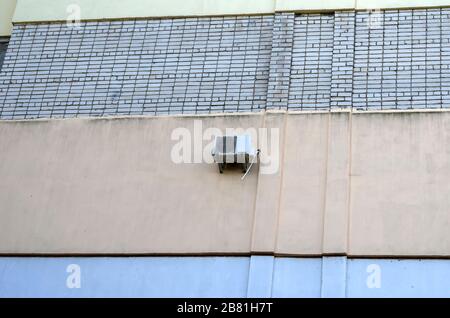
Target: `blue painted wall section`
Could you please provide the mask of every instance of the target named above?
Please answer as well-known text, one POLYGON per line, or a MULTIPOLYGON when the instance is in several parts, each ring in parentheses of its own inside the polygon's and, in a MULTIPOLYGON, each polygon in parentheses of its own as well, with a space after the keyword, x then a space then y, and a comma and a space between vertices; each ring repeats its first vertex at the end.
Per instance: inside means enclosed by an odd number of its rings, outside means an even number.
POLYGON ((346 257, 323 257, 322 264, 321 297, 326 298, 340 298, 345 297, 346 293, 346 285, 347 261, 346 257))
POLYGON ((450 260, 440 260, 352 259, 341 257, 307 258, 275 258, 271 256, 253 256, 246 257, 0 257, 0 297, 450 297, 450 260), (79 286, 71 284, 74 273, 79 275, 79 286), (70 269, 73 264, 79 269, 79 274, 70 269))
POLYGON ((421 260, 419 259, 357 259, 348 261, 347 286, 347 297, 354 297, 450 297, 450 260, 432 259, 421 260), (379 282, 378 287, 377 285, 377 279, 379 282))
POLYGON ((250 264, 248 284, 247 296, 251 298, 267 298, 272 296, 272 284, 273 278, 274 260, 274 256, 251 256, 250 260, 250 264))
POLYGON ((274 276, 272 296, 275 297, 304 297, 313 298, 320 297, 321 291, 321 276, 322 258, 277 258, 275 262, 274 276))
POLYGON ((87 258, 83 257, 69 258, 61 258, 0 258, 0 297, 172 297, 246 297, 249 258, 245 257, 119 257, 105 258, 101 257, 87 258), (70 275, 66 270, 70 264, 79 265, 81 272, 81 288, 68 288, 66 282, 70 275))

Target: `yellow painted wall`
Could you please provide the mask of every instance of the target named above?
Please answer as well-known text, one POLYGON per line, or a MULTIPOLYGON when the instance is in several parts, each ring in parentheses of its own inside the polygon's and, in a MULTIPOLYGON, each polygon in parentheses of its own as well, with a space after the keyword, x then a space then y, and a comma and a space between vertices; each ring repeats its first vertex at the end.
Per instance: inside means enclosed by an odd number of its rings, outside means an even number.
MULTIPOLYGON (((58 21, 65 21, 69 15, 67 7, 71 4, 78 4, 81 9, 81 20, 116 19, 127 18, 164 17, 209 16, 259 14, 269 14, 278 11, 294 11, 298 12, 346 9, 356 9, 361 10, 377 8, 401 8, 450 6, 450 0, 336 0, 332 1, 324 0, 307 1, 303 0, 125 0, 22 0, 18 0, 18 5, 12 21, 17 22, 58 21)), ((5 2, 15 2, 15 0, 1 0, 5 2)))
POLYGON ((261 14, 274 12, 275 0, 161 0, 97 0, 93 1, 89 0, 19 0, 19 4, 14 18, 14 22, 44 21, 66 21, 68 16, 67 9, 68 5, 73 4, 79 4, 81 11, 81 20, 151 17, 180 16, 200 16, 223 15, 254 14, 261 14))
POLYGON ((356 10, 370 9, 374 9, 378 8, 382 9, 395 8, 416 8, 437 7, 450 6, 450 1, 446 0, 357 0, 356 3, 356 10))
POLYGON ((319 11, 324 10, 349 9, 354 9, 355 7, 356 0, 338 0, 336 1, 324 0, 304 1, 292 0, 276 0, 276 11, 306 11, 315 10, 319 11))
POLYGON ((16 7, 16 0, 0 0, 0 36, 9 36, 11 33, 12 23, 11 23, 15 7, 16 7))

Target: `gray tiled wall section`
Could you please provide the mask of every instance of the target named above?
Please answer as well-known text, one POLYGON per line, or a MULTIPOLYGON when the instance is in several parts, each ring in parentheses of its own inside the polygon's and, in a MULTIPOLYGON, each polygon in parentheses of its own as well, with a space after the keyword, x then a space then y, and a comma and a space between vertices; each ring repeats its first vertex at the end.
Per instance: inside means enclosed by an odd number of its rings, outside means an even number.
POLYGON ((334 22, 332 70, 331 92, 330 103, 331 107, 344 108, 352 107, 353 72, 355 32, 355 11, 343 11, 341 12, 336 12, 334 22))
POLYGON ((244 17, 203 18, 97 22, 82 23, 79 29, 68 28, 63 24, 32 24, 15 26, 1 76, 0 117, 5 118, 64 117, 83 115, 99 116, 103 115, 162 114, 251 111, 265 108, 272 38, 273 16, 250 16, 244 17))
POLYGON ((378 19, 368 12, 357 12, 356 19, 355 52, 353 84, 353 107, 361 109, 380 109, 435 108, 450 107, 449 84, 450 76, 449 72, 450 54, 450 9, 441 9, 390 10, 386 11, 378 19))
POLYGON ((293 42, 294 26, 295 15, 292 13, 282 13, 275 16, 272 39, 272 47, 271 54, 266 107, 269 109, 287 109, 289 98, 289 90, 291 66, 293 42))
POLYGON ((306 109, 326 109, 330 107, 330 98, 332 78, 333 35, 334 25, 334 14, 309 14, 297 16, 295 20, 294 33, 294 40, 290 78, 289 99, 289 109, 297 110, 306 109))
POLYGON ((4 57, 7 49, 8 43, 6 40, 4 42, 0 37, 0 70, 1 70, 3 63, 4 57))
POLYGON ((15 25, 0 75, 0 119, 147 114, 165 114, 256 111, 266 109, 287 109, 306 110, 355 107, 359 109, 424 108, 450 107, 450 8, 435 9, 389 10, 378 12, 339 11, 321 14, 301 14, 285 13, 263 16, 252 16, 87 22, 81 23, 80 28, 68 28, 64 23, 15 25))

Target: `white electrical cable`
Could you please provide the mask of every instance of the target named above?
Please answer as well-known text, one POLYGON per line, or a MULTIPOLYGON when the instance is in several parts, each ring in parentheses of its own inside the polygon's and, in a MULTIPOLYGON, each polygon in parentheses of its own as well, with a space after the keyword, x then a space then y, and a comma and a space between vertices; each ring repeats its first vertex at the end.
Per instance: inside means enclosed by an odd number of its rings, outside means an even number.
POLYGON ((245 180, 244 179, 249 172, 252 166, 255 161, 256 157, 259 155, 260 151, 259 149, 258 149, 255 156, 254 156, 250 165, 245 173, 241 178, 241 180, 245 180))

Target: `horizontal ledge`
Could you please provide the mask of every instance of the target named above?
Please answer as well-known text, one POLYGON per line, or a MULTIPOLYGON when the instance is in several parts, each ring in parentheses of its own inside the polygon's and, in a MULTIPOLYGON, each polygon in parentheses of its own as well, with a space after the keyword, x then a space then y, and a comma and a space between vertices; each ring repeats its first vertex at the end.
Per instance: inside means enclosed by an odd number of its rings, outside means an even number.
POLYGON ((0 253, 0 258, 12 257, 23 258, 35 257, 46 258, 82 257, 93 258, 109 257, 113 258, 130 257, 183 257, 240 257, 263 256, 270 256, 284 258, 312 258, 335 257, 345 257, 349 259, 400 259, 404 260, 413 259, 450 259, 450 255, 403 255, 390 255, 382 254, 378 255, 368 254, 354 254, 356 255, 341 253, 304 254, 278 253, 241 253, 220 253, 209 252, 205 253, 0 253))
POLYGON ((450 108, 442 108, 438 109, 398 109, 376 110, 337 109, 325 110, 265 110, 250 112, 209 113, 207 114, 183 114, 161 115, 116 115, 92 117, 85 116, 66 118, 59 118, 55 117, 51 118, 10 119, 0 119, 0 123, 11 124, 25 122, 31 123, 38 122, 61 121, 83 120, 90 121, 121 120, 128 120, 174 118, 203 118, 224 117, 255 116, 262 116, 266 114, 277 114, 300 115, 315 115, 328 114, 349 113, 358 115, 367 114, 390 114, 435 113, 445 113, 450 112, 450 108))

